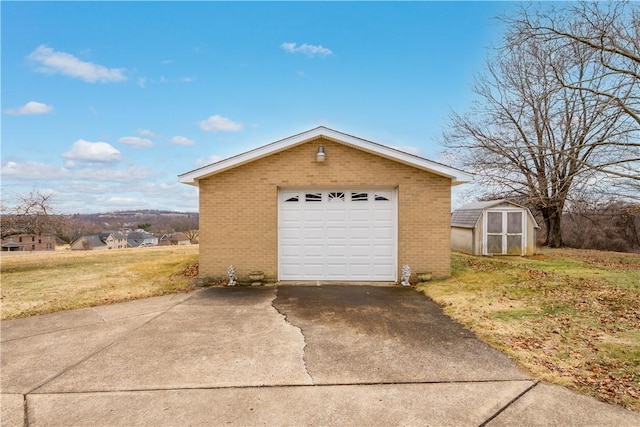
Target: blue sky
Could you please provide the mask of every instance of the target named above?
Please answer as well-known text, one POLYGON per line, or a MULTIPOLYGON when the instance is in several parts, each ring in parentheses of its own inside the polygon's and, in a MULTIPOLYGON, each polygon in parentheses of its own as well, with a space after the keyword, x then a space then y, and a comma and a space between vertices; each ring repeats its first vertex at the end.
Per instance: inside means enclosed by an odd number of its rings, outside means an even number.
POLYGON ((187 2, 4 2, 0 2, 2 25, 1 102, 2 186, 3 204, 11 206, 14 194, 37 190, 53 193, 54 207, 61 213, 86 213, 133 209, 198 210, 196 188, 177 183, 177 175, 232 155, 322 125, 438 161, 441 148, 436 142, 445 128, 450 110, 463 111, 471 100, 472 75, 482 70, 491 45, 499 42, 503 28, 493 17, 513 9, 514 3, 498 2, 187 2))

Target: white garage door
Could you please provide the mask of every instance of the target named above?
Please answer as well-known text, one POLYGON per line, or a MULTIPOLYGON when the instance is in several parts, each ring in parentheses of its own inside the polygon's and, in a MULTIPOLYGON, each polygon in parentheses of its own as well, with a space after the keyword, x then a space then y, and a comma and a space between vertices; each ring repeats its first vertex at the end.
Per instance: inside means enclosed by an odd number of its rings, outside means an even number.
POLYGON ((362 281, 396 281, 397 230, 396 189, 370 190, 349 190, 343 189, 315 190, 279 190, 279 280, 339 280, 362 281))

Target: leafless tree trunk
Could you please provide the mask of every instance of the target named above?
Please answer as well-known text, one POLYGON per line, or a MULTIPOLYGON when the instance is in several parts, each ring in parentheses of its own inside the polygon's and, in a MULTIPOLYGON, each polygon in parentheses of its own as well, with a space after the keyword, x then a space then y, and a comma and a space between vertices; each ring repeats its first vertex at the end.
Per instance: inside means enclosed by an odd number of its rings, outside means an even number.
POLYGON ((545 244, 552 247, 563 246, 561 222, 565 203, 574 186, 596 185, 605 168, 634 153, 631 138, 633 130, 624 111, 596 94, 607 82, 605 66, 594 60, 594 53, 580 44, 562 45, 555 40, 521 39, 515 44, 513 34, 517 29, 511 28, 505 39, 505 43, 494 59, 489 61, 486 73, 477 78, 473 90, 478 97, 467 114, 453 113, 451 127, 444 137, 444 143, 450 155, 456 156, 464 167, 476 173, 485 191, 523 199, 544 218, 547 233, 545 244), (593 91, 574 90, 563 84, 561 79, 569 79, 591 87, 593 91))

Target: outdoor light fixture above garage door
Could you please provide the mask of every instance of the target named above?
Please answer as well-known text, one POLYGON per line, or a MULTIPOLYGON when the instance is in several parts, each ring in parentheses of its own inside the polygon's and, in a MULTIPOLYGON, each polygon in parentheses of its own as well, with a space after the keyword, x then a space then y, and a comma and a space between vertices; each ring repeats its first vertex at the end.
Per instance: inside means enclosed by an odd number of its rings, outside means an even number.
POLYGON ((316 161, 319 162, 324 162, 325 160, 325 154, 323 145, 319 145, 318 148, 318 150, 316 156, 316 161))

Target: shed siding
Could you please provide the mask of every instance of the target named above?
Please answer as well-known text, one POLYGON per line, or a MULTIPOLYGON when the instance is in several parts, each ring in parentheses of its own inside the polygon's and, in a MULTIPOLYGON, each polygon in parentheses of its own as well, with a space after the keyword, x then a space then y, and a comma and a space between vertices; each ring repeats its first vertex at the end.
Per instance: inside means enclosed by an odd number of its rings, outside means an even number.
POLYGON ((473 229, 469 228, 451 227, 451 244, 452 250, 468 254, 473 254, 473 229))
POLYGON ((240 278, 246 277, 251 270, 262 270, 268 279, 276 279, 278 270, 277 195, 279 187, 301 187, 344 188, 381 186, 398 188, 398 268, 405 264, 410 265, 413 272, 432 271, 435 277, 446 277, 450 275, 450 179, 424 171, 320 137, 316 139, 255 161, 200 180, 200 277, 225 278, 229 265, 234 265, 240 278), (314 159, 319 144, 325 145, 326 161, 318 164, 314 159))

